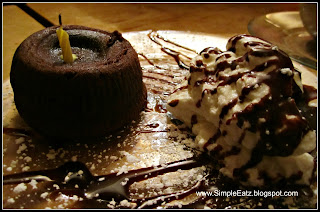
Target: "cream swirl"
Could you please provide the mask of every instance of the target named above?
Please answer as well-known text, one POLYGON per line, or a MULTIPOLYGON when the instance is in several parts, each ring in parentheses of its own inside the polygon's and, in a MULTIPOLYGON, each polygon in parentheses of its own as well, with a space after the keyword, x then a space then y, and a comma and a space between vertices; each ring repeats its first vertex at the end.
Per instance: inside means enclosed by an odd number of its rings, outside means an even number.
POLYGON ((295 98, 302 93, 303 89, 299 72, 295 70, 289 57, 275 46, 259 38, 247 35, 238 35, 229 39, 225 53, 218 48, 208 47, 192 60, 190 67, 190 74, 181 86, 185 89, 179 89, 169 97, 167 109, 176 117, 188 125, 196 136, 195 142, 200 149, 208 152, 219 160, 224 166, 219 170, 225 175, 248 185, 261 186, 268 181, 278 181, 282 179, 291 179, 300 184, 308 184, 312 176, 314 165, 314 158, 308 153, 315 149, 316 143, 315 131, 311 129, 307 121, 300 113, 295 102, 295 98))

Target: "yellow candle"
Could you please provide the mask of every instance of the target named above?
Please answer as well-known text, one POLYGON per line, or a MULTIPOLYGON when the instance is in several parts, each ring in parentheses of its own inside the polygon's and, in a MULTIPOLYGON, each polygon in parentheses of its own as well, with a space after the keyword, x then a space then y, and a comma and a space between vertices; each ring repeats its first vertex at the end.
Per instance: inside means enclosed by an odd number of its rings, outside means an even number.
POLYGON ((61 56, 63 60, 67 63, 71 63, 78 57, 74 54, 72 54, 71 48, 69 40, 69 36, 67 32, 61 28, 63 27, 61 25, 60 28, 56 30, 57 35, 59 40, 59 44, 62 50, 62 56, 61 56))

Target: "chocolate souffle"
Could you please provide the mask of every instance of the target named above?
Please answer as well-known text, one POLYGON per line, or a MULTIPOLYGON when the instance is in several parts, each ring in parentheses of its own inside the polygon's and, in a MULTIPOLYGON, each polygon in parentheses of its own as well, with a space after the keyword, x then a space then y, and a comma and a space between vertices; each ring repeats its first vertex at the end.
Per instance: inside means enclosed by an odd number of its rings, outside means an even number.
POLYGON ((14 94, 14 100, 19 113, 26 123, 41 134, 49 137, 68 138, 79 138, 105 135, 136 119, 146 103, 146 89, 142 79, 142 73, 137 53, 126 39, 118 31, 110 32, 77 25, 67 25, 62 28, 69 34, 72 51, 78 58, 72 63, 66 63, 60 58, 61 50, 56 33, 57 26, 47 28, 31 35, 17 49, 14 56, 10 75, 10 79, 14 94))

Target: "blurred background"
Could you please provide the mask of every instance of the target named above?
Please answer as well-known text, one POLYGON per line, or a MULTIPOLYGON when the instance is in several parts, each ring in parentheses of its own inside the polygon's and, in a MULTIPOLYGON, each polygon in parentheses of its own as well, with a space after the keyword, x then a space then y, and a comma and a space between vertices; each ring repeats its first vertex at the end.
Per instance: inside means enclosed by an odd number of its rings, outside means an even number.
MULTIPOLYGON (((29 3, 27 4, 17 4, 18 7, 39 19, 42 17, 44 25, 50 23, 58 26, 58 14, 61 13, 63 18, 63 24, 69 24, 84 25, 112 31, 117 30, 121 32, 149 30, 149 29, 158 30, 177 30, 203 32, 229 36, 240 33, 247 33, 247 23, 255 17, 265 14, 282 11, 295 11, 299 10, 299 3, 257 3, 248 4, 236 3, 29 3), (44 20, 49 21, 46 24, 44 20)), ((4 13, 11 9, 6 7, 4 13)), ((16 7, 11 5, 10 7, 16 7)))
MULTIPOLYGON (((58 16, 61 12, 63 24, 67 25, 71 24, 88 26, 109 31, 117 30, 123 33, 133 31, 156 30, 173 30, 206 33, 221 37, 229 38, 236 34, 249 33, 248 29, 248 25, 252 20, 270 13, 287 12, 294 12, 298 13, 300 9, 300 3, 26 3, 13 4, 3 3, 3 19, 4 79, 8 76, 12 58, 15 50, 22 41, 33 33, 46 27, 59 24, 58 16)), ((263 28, 262 33, 263 35, 267 29, 263 28)))

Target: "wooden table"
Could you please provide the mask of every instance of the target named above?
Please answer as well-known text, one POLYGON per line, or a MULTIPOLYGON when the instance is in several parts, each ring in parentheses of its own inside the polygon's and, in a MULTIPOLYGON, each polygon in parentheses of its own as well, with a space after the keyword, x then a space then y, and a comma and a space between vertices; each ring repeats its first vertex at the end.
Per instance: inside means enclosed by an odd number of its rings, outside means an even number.
POLYGON ((253 18, 265 14, 273 12, 292 10, 298 10, 298 4, 236 4, 190 3, 183 3, 179 4, 175 3, 88 3, 56 3, 52 4, 44 3, 30 3, 29 6, 55 24, 58 24, 58 13, 62 14, 64 24, 76 24, 99 28, 112 31, 117 30, 121 32, 149 30, 149 29, 158 30, 173 30, 192 31, 210 33, 229 37, 235 34, 242 33, 247 33, 247 24, 253 18))
MULTIPOLYGON (((61 12, 63 24, 75 24, 98 28, 110 31, 117 30, 121 32, 151 30, 175 30, 207 33, 228 38, 236 34, 247 33, 247 24, 253 18, 267 13, 292 10, 298 10, 299 4, 253 4, 225 3, 223 4, 209 3, 109 3, 29 3, 26 5, 54 24, 58 26, 58 16, 61 12)), ((15 50, 21 42, 31 34, 45 28, 30 16, 14 5, 9 6, 4 6, 3 15, 3 78, 7 79, 9 75, 11 65, 11 61, 15 50)))
POLYGON ((18 7, 14 5, 10 5, 8 6, 4 6, 3 11, 3 80, 6 80, 9 76, 12 59, 15 51, 21 42, 30 35, 35 32, 44 28, 44 27, 18 7))

